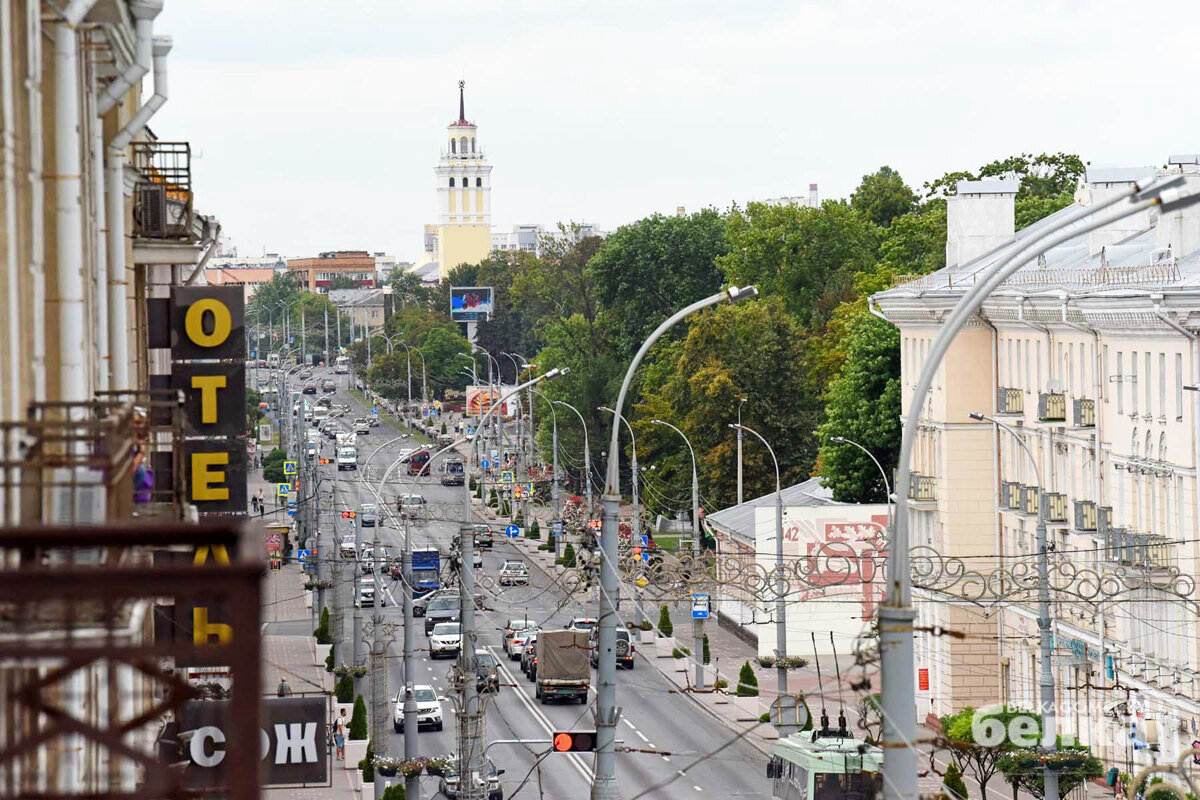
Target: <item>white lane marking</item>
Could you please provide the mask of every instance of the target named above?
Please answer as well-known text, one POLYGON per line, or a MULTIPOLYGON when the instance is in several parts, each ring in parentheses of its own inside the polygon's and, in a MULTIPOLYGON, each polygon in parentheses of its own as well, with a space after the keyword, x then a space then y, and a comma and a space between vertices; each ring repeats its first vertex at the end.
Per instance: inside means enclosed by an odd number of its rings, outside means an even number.
POLYGON ((682 777, 683 776, 687 775, 686 774, 683 770, 677 770, 677 774, 682 777))
POLYGON ((649 741, 648 737, 647 737, 640 731, 635 730, 635 732, 643 741, 648 743, 649 741))
POLYGON ((697 791, 703 791, 701 787, 697 785, 694 785, 693 788, 697 791))
POLYGON ((622 717, 621 721, 625 723, 629 728, 636 731, 636 727, 626 718, 622 717))
POLYGON ((660 757, 663 758, 661 759, 668 763, 670 762, 670 758, 668 756, 664 755, 660 757))

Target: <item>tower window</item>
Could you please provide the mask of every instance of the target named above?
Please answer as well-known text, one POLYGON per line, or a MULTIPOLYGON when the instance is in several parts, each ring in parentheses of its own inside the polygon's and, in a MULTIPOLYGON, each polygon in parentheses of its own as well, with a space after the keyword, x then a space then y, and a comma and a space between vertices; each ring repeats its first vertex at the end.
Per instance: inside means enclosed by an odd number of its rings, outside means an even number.
POLYGON ((449 177, 449 187, 454 189, 455 185, 455 180, 452 176, 450 179, 449 177))
POLYGON ((475 140, 473 136, 470 141, 470 149, 472 154, 475 153, 475 140))
POLYGON ((450 141, 451 148, 451 152, 453 155, 456 151, 456 141, 452 138, 450 141))
POLYGON ((477 177, 476 180, 476 187, 482 187, 482 179, 477 177))
POLYGON ((467 137, 464 136, 459 139, 460 147, 460 153, 465 156, 467 153, 468 144, 467 141, 467 137))

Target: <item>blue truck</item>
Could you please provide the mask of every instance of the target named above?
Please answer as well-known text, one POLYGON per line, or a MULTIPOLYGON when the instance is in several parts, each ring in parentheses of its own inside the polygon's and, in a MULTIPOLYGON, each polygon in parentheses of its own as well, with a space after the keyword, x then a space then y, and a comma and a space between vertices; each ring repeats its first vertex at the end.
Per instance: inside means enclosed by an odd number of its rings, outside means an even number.
POLYGON ((418 598, 438 590, 440 586, 440 554, 436 548, 413 549, 412 558, 413 597, 418 598))

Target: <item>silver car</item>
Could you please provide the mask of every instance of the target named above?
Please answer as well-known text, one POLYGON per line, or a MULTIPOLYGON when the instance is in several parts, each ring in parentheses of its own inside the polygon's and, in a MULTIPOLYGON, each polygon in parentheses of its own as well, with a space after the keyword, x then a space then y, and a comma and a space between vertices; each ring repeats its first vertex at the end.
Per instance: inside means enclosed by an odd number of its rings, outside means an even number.
POLYGON ((500 586, 510 586, 523 585, 527 586, 529 582, 529 573, 527 565, 523 561, 515 560, 506 560, 502 566, 498 578, 498 582, 500 586))

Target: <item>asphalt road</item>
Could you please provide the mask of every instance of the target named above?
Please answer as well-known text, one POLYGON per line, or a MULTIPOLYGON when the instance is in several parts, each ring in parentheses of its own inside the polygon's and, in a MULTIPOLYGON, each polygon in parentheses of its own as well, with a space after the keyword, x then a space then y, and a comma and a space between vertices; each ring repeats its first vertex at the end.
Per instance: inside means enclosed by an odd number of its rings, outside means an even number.
MULTIPOLYGON (((683 696, 673 693, 651 659, 638 654, 636 668, 618 672, 618 703, 623 709, 617 735, 625 747, 672 753, 618 753, 619 789, 622 797, 673 798, 697 796, 769 799, 771 786, 765 776, 765 756, 683 696)), ((594 690, 589 705, 540 705, 517 662, 507 660, 501 648, 502 629, 507 618, 525 616, 542 622, 545 628, 562 627, 572 616, 596 616, 597 609, 576 604, 548 576, 532 565, 530 587, 487 588, 488 581, 475 570, 484 588, 486 609, 477 616, 479 645, 490 648, 501 664, 501 690, 485 705, 487 743, 502 739, 549 739, 552 730, 593 729, 594 690)), ((403 448, 416 446, 409 438, 384 445, 401 433, 384 423, 359 438, 360 470, 338 472, 333 465, 322 468, 321 499, 322 521, 337 528, 336 542, 353 530, 351 521, 341 519, 340 511, 372 502, 394 513, 396 496, 413 490, 425 496, 433 519, 408 526, 415 546, 435 546, 447 553, 457 528, 463 488, 441 486, 436 477, 423 479, 412 489, 403 466, 394 471, 378 497, 376 483, 403 448), (334 483, 340 507, 333 506, 334 483)), ((590 790, 594 756, 551 753, 537 760, 550 749, 546 744, 493 744, 487 754, 506 773, 501 777, 505 797, 584 798, 590 790)), ((446 693, 449 660, 430 660, 423 625, 418 621, 414 682, 431 684, 443 697, 444 730, 417 732, 421 755, 444 755, 455 751, 454 698, 446 693)), ((396 638, 389 650, 389 691, 393 698, 405 681, 402 653, 402 610, 390 600, 400 601, 399 586, 388 580, 389 602, 382 611, 385 621, 397 624, 396 638)), ((398 520, 382 512, 378 532, 382 543, 398 556, 405 536, 398 520)), ((503 560, 521 555, 498 535, 493 551, 484 551, 482 572, 495 577, 503 560)), ((367 409, 347 392, 347 376, 337 376, 339 387, 333 402, 352 407, 347 419, 367 415, 367 409)), ((404 734, 394 734, 388 727, 390 755, 404 755, 404 734)), ((436 797, 437 779, 425 777, 422 796, 436 797)), ((332 440, 322 439, 322 456, 332 455, 332 440)), ((362 540, 369 542, 376 532, 366 527, 362 540)), ((313 377, 320 378, 333 371, 317 369, 313 377)), ((373 609, 364 609, 364 619, 370 619, 373 609)), ((347 612, 347 641, 352 614, 347 612)))

